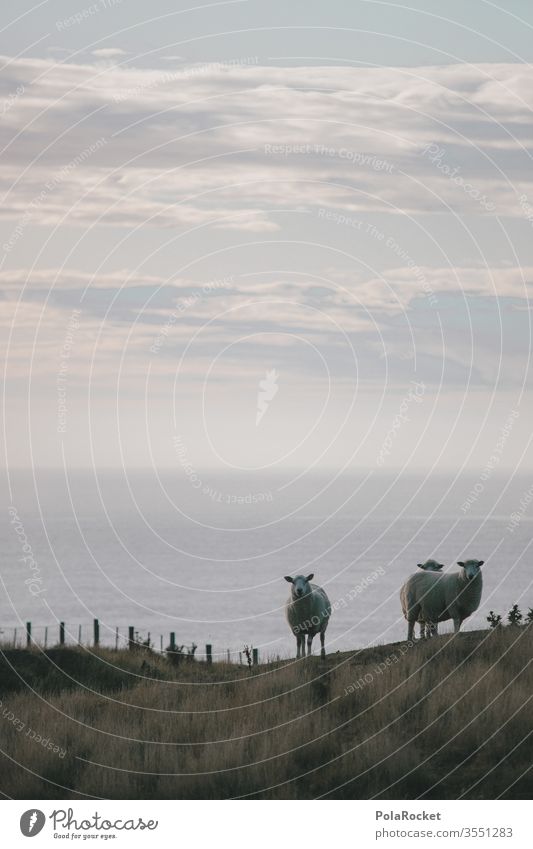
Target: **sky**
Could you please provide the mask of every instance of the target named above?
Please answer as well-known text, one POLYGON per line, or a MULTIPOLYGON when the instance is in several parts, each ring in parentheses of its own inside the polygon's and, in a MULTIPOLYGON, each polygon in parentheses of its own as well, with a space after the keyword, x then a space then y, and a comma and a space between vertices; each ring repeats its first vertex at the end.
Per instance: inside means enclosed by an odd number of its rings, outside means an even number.
POLYGON ((528 2, 410 2, 239 2, 219 3, 68 0, 18 4, 1 26, 0 331, 5 352, 3 464, 14 467, 155 467, 190 475, 201 468, 254 472, 269 469, 481 470, 489 463, 501 470, 531 470, 531 282, 533 278, 533 9, 528 2))

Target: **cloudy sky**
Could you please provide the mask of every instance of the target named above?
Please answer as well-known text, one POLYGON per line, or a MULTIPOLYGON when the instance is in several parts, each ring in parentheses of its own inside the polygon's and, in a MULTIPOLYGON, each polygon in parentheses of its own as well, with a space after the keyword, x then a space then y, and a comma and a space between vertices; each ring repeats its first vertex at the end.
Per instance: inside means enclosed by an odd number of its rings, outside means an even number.
POLYGON ((5 346, 5 461, 14 466, 109 465, 240 469, 281 468, 479 469, 497 452, 500 468, 531 468, 530 296, 533 267, 533 10, 526 0, 496 3, 416 1, 407 8, 396 2, 234 2, 224 3, 51 0, 34 5, 23 0, 0 32, 1 63, 0 256, 1 332, 5 346))

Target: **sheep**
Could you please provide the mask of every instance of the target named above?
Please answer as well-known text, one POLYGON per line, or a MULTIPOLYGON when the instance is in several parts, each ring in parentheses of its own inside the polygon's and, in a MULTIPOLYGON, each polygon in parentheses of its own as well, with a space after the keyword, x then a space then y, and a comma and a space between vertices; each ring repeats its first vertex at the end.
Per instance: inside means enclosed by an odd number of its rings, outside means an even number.
POLYGON ((440 564, 436 561, 432 559, 428 559, 425 563, 421 564, 417 564, 418 568, 419 568, 425 571, 435 571, 433 572, 439 571, 443 568, 444 564, 440 564))
POLYGON ((312 573, 306 577, 299 575, 295 577, 285 576, 285 580, 291 584, 291 594, 286 604, 286 616, 289 626, 296 637, 297 643, 297 658, 305 657, 305 637, 307 634, 307 654, 311 655, 312 639, 319 632, 321 644, 321 657, 325 658, 325 633, 331 613, 331 604, 324 589, 315 584, 311 584, 314 574, 312 573))
POLYGON ((485 561, 471 559, 464 562, 458 562, 460 572, 445 574, 437 574, 433 571, 428 570, 423 573, 410 576, 401 589, 400 596, 403 613, 408 622, 408 641, 413 639, 415 622, 422 620, 431 623, 453 620, 455 633, 459 632, 462 622, 472 614, 479 607, 482 591, 482 578, 481 567, 485 561))
MULTIPOLYGON (((420 625, 420 639, 430 638, 438 633, 438 624, 435 622, 427 622, 419 617, 418 621, 420 625)), ((436 572, 443 569, 444 564, 439 564, 435 559, 428 559, 424 564, 418 563, 417 567, 425 571, 431 571, 436 572)))

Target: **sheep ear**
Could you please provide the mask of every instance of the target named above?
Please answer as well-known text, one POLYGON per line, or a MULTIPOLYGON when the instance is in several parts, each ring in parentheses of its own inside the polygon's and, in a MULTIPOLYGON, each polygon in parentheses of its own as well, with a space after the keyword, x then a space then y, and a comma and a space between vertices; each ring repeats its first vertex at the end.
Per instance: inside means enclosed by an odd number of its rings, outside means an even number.
POLYGON ((479 561, 478 562, 479 567, 481 567, 483 565, 485 561, 481 561, 483 560, 479 561))
POLYGON ((284 576, 284 578, 287 582, 292 583, 293 583, 293 578, 290 576, 284 576))
POLYGON ((312 573, 308 575, 306 579, 307 582, 311 581, 314 577, 314 573, 312 573))
POLYGON ((419 563, 418 565, 417 563, 418 568, 424 569, 424 564, 419 563))
POLYGON ((438 566, 438 570, 441 570, 443 568, 444 564, 439 564, 438 566))
POLYGON ((458 565, 463 568, 464 568, 464 562, 458 561, 457 564, 458 565))

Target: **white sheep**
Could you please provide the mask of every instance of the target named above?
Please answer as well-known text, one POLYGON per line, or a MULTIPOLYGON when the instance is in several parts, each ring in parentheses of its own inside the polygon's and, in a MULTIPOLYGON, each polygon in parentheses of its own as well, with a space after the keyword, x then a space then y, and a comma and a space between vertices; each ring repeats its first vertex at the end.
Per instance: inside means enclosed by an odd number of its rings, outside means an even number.
POLYGON ((305 638, 307 634, 307 654, 311 655, 312 639, 319 632, 321 644, 321 657, 325 657, 325 633, 331 613, 331 605, 324 589, 315 584, 309 583, 315 575, 311 574, 306 577, 299 575, 295 577, 285 576, 285 580, 291 583, 291 594, 286 604, 286 616, 289 626, 296 637, 297 643, 297 659, 306 654, 305 647, 305 638))
MULTIPOLYGON (((420 627, 420 639, 430 638, 438 633, 438 622, 430 622, 420 618, 418 620, 420 627)), ((417 564, 417 567, 425 571, 430 571, 437 572, 443 569, 444 564, 439 564, 435 559, 430 559, 422 564, 417 564)))
POLYGON ((441 574, 425 569, 422 574, 414 574, 406 581, 401 590, 400 595, 403 613, 408 622, 408 641, 413 639, 415 622, 436 623, 452 619, 454 624, 454 633, 458 632, 463 621, 479 608, 482 591, 482 578, 481 567, 484 561, 468 560, 464 562, 458 562, 461 571, 455 573, 441 574))

